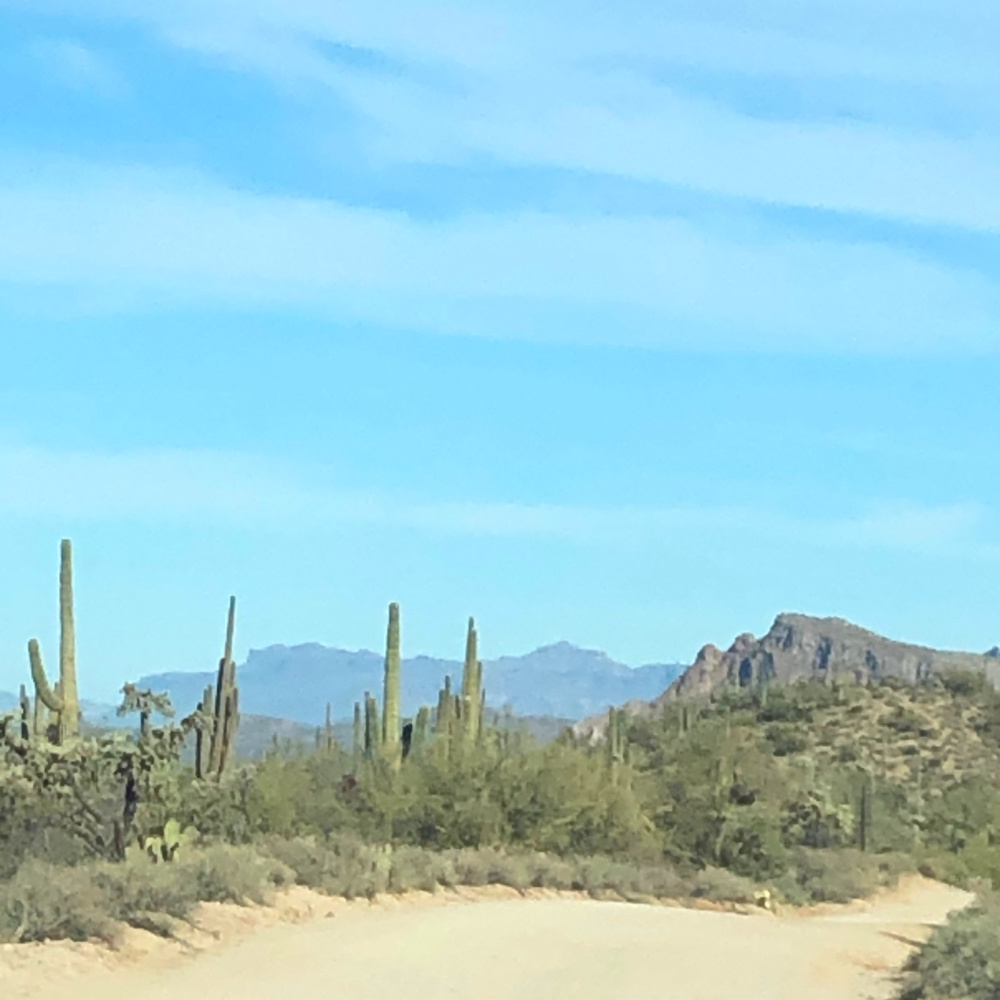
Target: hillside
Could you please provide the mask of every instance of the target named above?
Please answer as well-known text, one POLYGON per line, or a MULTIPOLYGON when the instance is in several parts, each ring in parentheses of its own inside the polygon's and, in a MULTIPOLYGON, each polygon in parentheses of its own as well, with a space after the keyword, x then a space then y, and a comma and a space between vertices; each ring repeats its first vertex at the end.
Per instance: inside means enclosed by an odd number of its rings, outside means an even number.
MULTIPOLYGON (((632 669, 599 651, 583 649, 562 641, 521 656, 507 656, 483 662, 487 702, 494 708, 508 707, 518 716, 574 721, 610 705, 633 699, 652 699, 679 675, 683 667, 677 664, 652 664, 632 669)), ((312 643, 289 647, 277 645, 250 652, 245 663, 237 667, 241 696, 241 709, 246 713, 285 719, 314 726, 322 723, 328 700, 338 721, 350 719, 354 704, 367 690, 380 695, 383 683, 384 655, 367 650, 347 651, 312 643)), ((444 677, 461 678, 461 661, 419 656, 402 661, 402 704, 404 714, 412 715, 421 704, 434 705, 444 677)), ((189 711, 201 698, 205 686, 215 681, 215 671, 200 673, 169 673, 145 676, 138 681, 140 686, 168 692, 179 711, 189 711)))
MULTIPOLYGON (((1000 658, 996 649, 984 654, 939 650, 891 640, 839 618, 820 618, 791 613, 779 614, 770 629, 760 640, 748 633, 740 635, 725 652, 710 643, 702 648, 693 663, 655 699, 624 704, 630 715, 654 714, 672 702, 711 696, 727 689, 752 688, 762 684, 784 685, 809 680, 863 684, 893 678, 912 684, 951 669, 983 673, 992 685, 1000 687, 1000 658)), ((607 713, 581 720, 574 728, 575 734, 599 739, 607 727, 607 713)))

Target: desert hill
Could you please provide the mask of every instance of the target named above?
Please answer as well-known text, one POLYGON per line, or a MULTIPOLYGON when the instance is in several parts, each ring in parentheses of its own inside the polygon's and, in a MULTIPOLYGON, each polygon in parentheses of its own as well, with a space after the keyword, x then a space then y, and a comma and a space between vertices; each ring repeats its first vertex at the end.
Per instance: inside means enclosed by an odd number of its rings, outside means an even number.
MULTIPOLYGON (((726 652, 711 644, 703 646, 693 663, 661 695, 649 701, 635 700, 625 703, 625 710, 632 715, 653 714, 674 701, 710 696, 727 689, 753 687, 763 684, 787 685, 801 680, 836 681, 861 684, 892 678, 913 684, 950 669, 983 673, 993 686, 1000 686, 1000 656, 996 649, 984 654, 938 650, 889 639, 839 618, 821 618, 793 613, 779 614, 768 632, 759 640, 748 632, 738 636, 726 652)), ((608 717, 606 713, 579 721, 573 731, 580 737, 601 738, 606 729, 608 717)))

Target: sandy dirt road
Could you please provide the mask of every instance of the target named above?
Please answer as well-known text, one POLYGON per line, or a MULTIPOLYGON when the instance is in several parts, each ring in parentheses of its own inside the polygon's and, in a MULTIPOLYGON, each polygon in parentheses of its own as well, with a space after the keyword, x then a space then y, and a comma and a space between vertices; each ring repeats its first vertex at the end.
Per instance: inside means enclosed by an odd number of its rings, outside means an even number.
MULTIPOLYGON (((256 1000, 341 998, 345 1000, 471 998, 482 1000, 797 1000, 856 1000, 892 997, 891 973, 949 912, 969 903, 970 895, 916 877, 871 903, 806 915, 758 916, 573 899, 507 900, 406 907, 354 907, 300 924, 278 924, 260 929, 237 942, 168 967, 153 968, 146 965, 78 972, 72 979, 73 1000, 164 1000, 195 996, 256 1000)), ((33 976, 0 984, 6 997, 65 998, 67 984, 33 976)))

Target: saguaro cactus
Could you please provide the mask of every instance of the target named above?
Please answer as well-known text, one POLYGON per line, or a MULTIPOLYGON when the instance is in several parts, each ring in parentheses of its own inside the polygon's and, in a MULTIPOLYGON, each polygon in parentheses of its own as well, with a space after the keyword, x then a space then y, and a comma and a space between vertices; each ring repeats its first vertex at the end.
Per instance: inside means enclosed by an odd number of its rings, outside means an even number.
POLYGON ((362 707, 359 702, 355 702, 354 706, 353 723, 353 763, 356 770, 359 766, 365 749, 364 740, 364 730, 362 714, 362 707))
POLYGON ((608 729, 606 747, 608 762, 612 763, 623 759, 623 748, 622 741, 623 733, 619 710, 612 706, 609 710, 608 719, 608 729))
POLYGON ((73 580, 72 544, 67 538, 61 541, 59 605, 60 609, 60 681, 63 706, 60 716, 60 737, 63 742, 78 736, 80 729, 80 712, 77 680, 73 580))
POLYGON ((384 673, 384 689, 382 734, 382 747, 385 758, 394 767, 398 767, 401 760, 401 733, 400 729, 401 673, 399 605, 393 602, 389 607, 389 612, 384 673))
POLYGON ((21 738, 25 740, 31 739, 32 731, 31 708, 31 701, 27 694, 26 686, 21 683, 19 693, 20 721, 21 738))
MULTIPOLYGON (((60 606, 60 678, 57 691, 51 687, 45 673, 38 642, 34 638, 28 643, 29 659, 36 695, 48 709, 57 714, 55 735, 58 743, 67 743, 80 735, 80 711, 76 669, 72 566, 72 544, 67 538, 61 541, 59 602, 60 606)), ((35 716, 40 720, 40 710, 35 716)))
POLYGON ((871 845, 872 793, 872 775, 867 772, 862 772, 858 818, 858 847, 863 852, 868 851, 871 845))
POLYGON ((324 742, 326 751, 332 750, 334 744, 333 727, 332 720, 331 703, 327 701, 326 706, 324 733, 324 742))
POLYGON ((447 737, 451 734, 454 718, 454 699, 451 689, 451 678, 449 674, 444 681, 444 685, 439 694, 435 731, 438 736, 447 737))
POLYGON ((365 692, 365 755, 369 760, 373 760, 380 754, 381 734, 381 727, 379 721, 377 699, 369 692, 365 692))
POLYGON ((37 739, 47 738, 49 727, 49 711, 42 699, 38 696, 36 688, 36 694, 33 707, 33 715, 32 734, 37 739))
POLYGON ((235 664, 232 657, 235 627, 235 597, 230 597, 224 654, 219 664, 213 704, 213 692, 211 686, 206 688, 204 700, 198 709, 207 717, 206 733, 200 734, 196 751, 196 768, 199 777, 205 777, 209 774, 221 775, 232 756, 239 719, 239 695, 235 679, 235 664))
POLYGON ((474 619, 469 617, 465 658, 463 670, 461 700, 462 733, 465 741, 471 744, 477 741, 482 722, 482 664, 478 658, 478 638, 474 619))
POLYGON ((206 717, 206 722, 209 728, 198 728, 196 732, 195 762, 196 776, 203 779, 209 772, 211 741, 212 736, 211 729, 214 725, 214 686, 210 684, 205 687, 202 700, 198 706, 198 711, 206 717))
POLYGON ((414 723, 411 746, 411 752, 415 752, 424 746, 427 740, 430 711, 427 706, 421 706, 418 711, 414 723))

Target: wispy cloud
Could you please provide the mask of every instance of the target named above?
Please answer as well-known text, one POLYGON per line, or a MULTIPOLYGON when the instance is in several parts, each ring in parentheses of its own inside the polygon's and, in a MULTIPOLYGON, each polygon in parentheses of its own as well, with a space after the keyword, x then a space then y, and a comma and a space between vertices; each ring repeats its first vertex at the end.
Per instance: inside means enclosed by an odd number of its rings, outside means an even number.
POLYGON ((397 3, 389 9, 306 0, 263 0, 252 5, 222 0, 144 6, 131 0, 102 0, 91 9, 146 20, 171 44, 286 83, 307 82, 335 89, 367 122, 368 155, 396 161, 464 164, 486 158, 513 165, 546 165, 665 182, 723 195, 923 223, 993 231, 1000 229, 1000 150, 993 138, 999 116, 986 96, 1000 88, 1000 73, 995 56, 1000 30, 990 6, 972 0, 958 12, 943 0, 923 0, 918 5, 846 3, 810 5, 780 0, 759 10, 731 0, 664 5, 638 0, 612 8, 599 3, 397 3), (758 114, 743 101, 727 100, 720 78, 733 90, 734 74, 752 87, 764 78, 826 89, 825 104, 846 114, 768 116, 766 91, 758 114), (395 69, 380 73, 378 63, 348 62, 330 56, 330 43, 382 54, 395 69), (878 97, 884 87, 916 87, 906 117, 878 97), (676 83, 686 66, 699 69, 701 84, 676 83))
POLYGON ((466 216, 439 222, 416 221, 402 213, 352 207, 326 200, 269 196, 234 190, 201 175, 49 164, 0 177, 0 280, 49 295, 96 297, 123 310, 193 303, 246 307, 273 304, 319 310, 338 319, 446 333, 713 349, 910 353, 936 350, 990 352, 1000 349, 994 319, 1000 311, 1000 288, 978 273, 934 265, 885 246, 811 242, 759 225, 701 224, 679 219, 531 213, 466 216))
POLYGON ((819 518, 760 508, 704 507, 597 506, 459 499, 431 501, 330 485, 330 470, 288 464, 257 456, 214 451, 152 450, 120 452, 62 451, 7 444, 0 447, 0 516, 7 518, 61 518, 107 521, 217 523, 244 528, 290 531, 339 530, 369 524, 448 535, 542 538, 584 545, 658 545, 704 533, 716 546, 720 537, 777 539, 807 548, 848 547, 950 555, 1000 553, 988 540, 992 511, 973 503, 932 506, 908 504, 873 504, 845 515, 819 518))
POLYGON ((75 89, 90 91, 105 97, 117 98, 127 94, 129 89, 127 80, 108 57, 85 45, 70 39, 40 39, 31 45, 29 52, 45 73, 60 83, 75 89))

